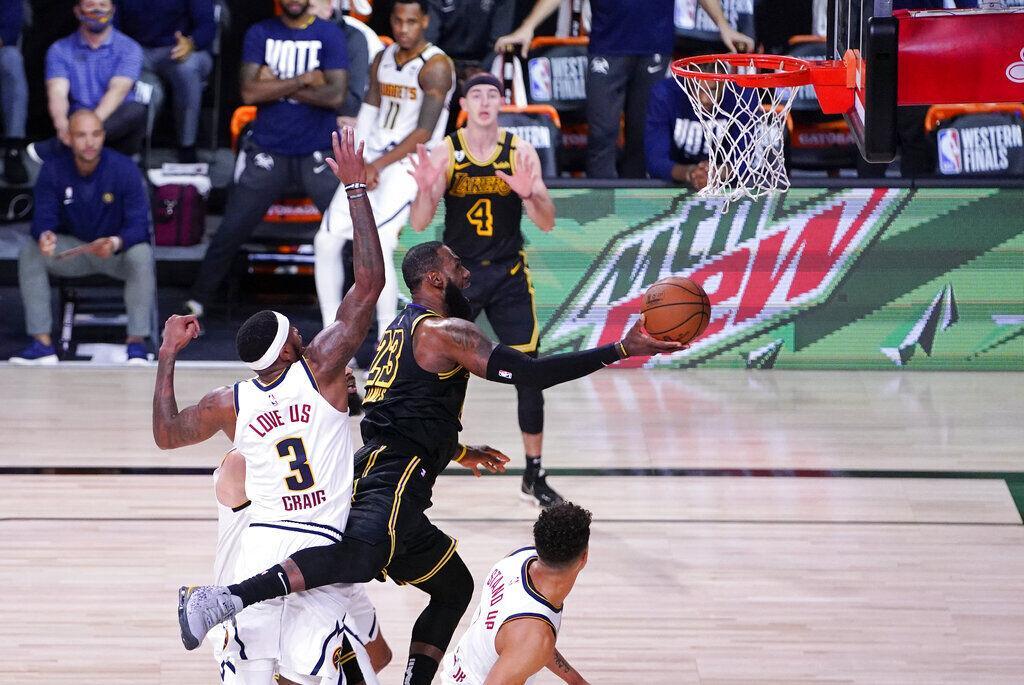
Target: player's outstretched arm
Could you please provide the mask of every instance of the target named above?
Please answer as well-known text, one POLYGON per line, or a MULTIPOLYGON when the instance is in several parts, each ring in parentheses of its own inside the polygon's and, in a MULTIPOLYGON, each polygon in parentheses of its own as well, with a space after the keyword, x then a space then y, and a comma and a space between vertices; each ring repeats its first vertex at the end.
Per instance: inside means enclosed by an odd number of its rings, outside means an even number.
POLYGON ((450 163, 449 154, 449 143, 446 141, 428 153, 424 145, 418 145, 416 154, 410 157, 413 167, 409 172, 417 183, 417 193, 410 208, 410 224, 416 232, 423 231, 434 217, 439 202, 444 193, 450 163))
POLYGON ((337 311, 336 320, 314 337, 306 349, 305 355, 320 383, 322 393, 326 390, 333 396, 327 398, 336 406, 342 406, 335 400, 347 394, 345 379, 346 365, 367 334, 377 301, 385 284, 384 263, 377 228, 366 191, 362 143, 357 150, 354 144, 354 130, 347 126, 339 135, 336 131, 332 136, 334 159, 328 159, 327 163, 344 186, 347 194, 353 226, 353 259, 355 283, 343 299, 337 311))
POLYGON ((170 449, 203 442, 221 430, 233 439, 234 427, 234 409, 233 390, 227 386, 208 393, 197 405, 190 406, 179 412, 174 391, 174 368, 177 354, 199 335, 199 325, 195 316, 184 316, 172 315, 165 324, 161 346, 158 355, 158 367, 153 402, 153 433, 156 444, 161 449, 170 449))
POLYGON ((426 321, 421 326, 423 339, 417 338, 416 358, 422 367, 440 371, 450 370, 454 365, 461 365, 476 376, 500 383, 522 385, 542 389, 583 377, 630 356, 648 356, 663 353, 671 353, 684 348, 680 343, 659 341, 648 335, 639 320, 621 341, 588 350, 534 358, 506 346, 494 343, 473 323, 461 319, 447 318, 436 322, 426 321))
POLYGON ((570 685, 588 685, 588 683, 576 669, 570 665, 563 655, 555 648, 549 661, 546 665, 549 670, 570 685))
POLYGON ((543 620, 531 618, 520 618, 503 624, 495 637, 495 649, 499 656, 485 680, 485 685, 521 685, 551 661, 555 648, 555 635, 550 625, 543 620))
POLYGON ((555 227, 555 207, 543 180, 539 158, 533 145, 518 139, 516 153, 516 166, 513 174, 509 175, 499 170, 494 173, 509 185, 522 199, 528 216, 542 231, 549 232, 555 227))

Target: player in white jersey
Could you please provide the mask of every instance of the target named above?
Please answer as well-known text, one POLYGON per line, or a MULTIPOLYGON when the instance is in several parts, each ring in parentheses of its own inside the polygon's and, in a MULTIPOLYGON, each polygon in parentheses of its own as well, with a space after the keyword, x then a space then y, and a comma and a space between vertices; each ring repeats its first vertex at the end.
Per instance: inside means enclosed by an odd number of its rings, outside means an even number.
POLYGON ((534 546, 517 550, 493 566, 482 587, 480 601, 469 627, 455 647, 447 653, 441 665, 442 685, 520 685, 533 681, 535 674, 545 667, 572 685, 586 685, 586 680, 564 659, 555 646, 561 622, 563 602, 572 590, 578 575, 587 563, 591 516, 590 512, 567 501, 543 510, 534 526, 534 546))
MULTIPOLYGON (((371 65, 369 89, 359 112, 356 129, 358 138, 366 141, 366 170, 370 201, 378 222, 386 272, 386 284, 377 306, 378 331, 382 331, 396 317, 398 280, 395 272, 393 254, 400 230, 407 220, 411 203, 416 194, 416 184, 409 173, 411 167, 406 158, 420 144, 431 146, 443 138, 448 118, 448 104, 455 87, 455 73, 451 61, 440 49, 426 41, 425 34, 429 21, 426 0, 396 0, 390 19, 395 42, 377 55, 371 65)), ((340 302, 344 279, 341 254, 344 242, 352 237, 352 224, 346 200, 339 188, 315 238, 315 283, 325 326, 340 302)))
MULTIPOLYGON (((351 494, 353 449, 347 413, 348 385, 344 365, 364 338, 384 281, 384 266, 371 207, 367 197, 362 149, 355 150, 353 129, 333 134, 334 158, 327 163, 346 188, 354 225, 355 285, 338 308, 335 320, 304 347, 301 335, 282 314, 269 311, 258 312, 241 326, 236 341, 239 355, 256 373, 256 378, 210 392, 197 404, 178 412, 173 383, 175 357, 200 333, 195 316, 172 316, 165 325, 154 394, 153 429, 157 445, 164 449, 199 443, 222 430, 247 459, 246 491, 253 504, 248 508, 252 521, 245 530, 235 573, 244 578, 255 568, 304 548, 338 542, 346 521, 351 494)), ((346 615, 350 599, 341 585, 296 595, 299 601, 276 604, 276 610, 260 610, 237 617, 240 669, 264 673, 277 661, 284 676, 297 683, 320 682, 328 642, 349 629, 338 617, 346 615), (295 639, 278 639, 274 630, 246 630, 262 621, 278 626, 277 632, 295 631, 295 639), (281 644, 302 645, 302 649, 279 651, 281 644)), ((204 592, 182 587, 179 593, 179 624, 186 649, 194 649, 200 642, 184 617, 189 599, 204 592)), ((279 567, 276 576, 286 590, 297 569, 279 567)))
MULTIPOLYGON (((214 567, 214 577, 218 583, 227 584, 235 580, 235 566, 241 546, 242 533, 250 524, 250 503, 245 490, 246 459, 234 448, 225 457, 213 474, 218 512, 218 539, 214 567)), ((374 672, 379 672, 390 662, 392 655, 380 629, 375 610, 363 586, 356 586, 348 610, 348 621, 358 633, 368 640, 364 646, 374 672)), ((238 676, 239 648, 234 621, 227 621, 215 627, 208 635, 220 673, 221 680, 228 685, 240 685, 246 681, 238 676)), ((343 668, 347 685, 356 685, 364 680, 356 660, 356 653, 338 637, 325 650, 332 655, 332 666, 343 668)), ((349 387, 354 386, 354 379, 347 369, 349 387)))

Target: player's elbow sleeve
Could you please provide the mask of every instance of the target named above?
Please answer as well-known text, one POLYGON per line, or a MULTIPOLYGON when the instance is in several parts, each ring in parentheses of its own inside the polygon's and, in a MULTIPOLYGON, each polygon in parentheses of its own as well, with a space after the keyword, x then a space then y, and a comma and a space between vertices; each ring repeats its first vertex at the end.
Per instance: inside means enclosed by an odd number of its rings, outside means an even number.
POLYGON ((494 349, 488 359, 486 379, 494 382, 543 388, 542 380, 536 372, 536 365, 535 360, 524 354, 507 346, 499 344, 494 349))

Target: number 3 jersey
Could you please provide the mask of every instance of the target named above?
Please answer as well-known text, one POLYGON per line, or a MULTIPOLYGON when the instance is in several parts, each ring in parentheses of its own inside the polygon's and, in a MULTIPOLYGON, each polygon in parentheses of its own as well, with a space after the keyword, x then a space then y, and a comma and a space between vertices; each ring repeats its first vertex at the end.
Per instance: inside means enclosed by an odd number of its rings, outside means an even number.
MULTIPOLYGON (((380 104, 375 125, 368 133, 367 156, 372 159, 395 147, 418 127, 420 110, 425 96, 419 82, 419 72, 432 57, 445 54, 439 47, 429 44, 416 56, 399 65, 396 58, 400 46, 396 43, 384 49, 377 71, 377 80, 380 92, 380 104)), ((454 77, 445 98, 444 107, 427 144, 429 148, 442 139, 448 121, 448 107, 455 85, 454 77)))
POLYGON ((445 222, 443 240, 458 256, 469 263, 486 264, 515 259, 523 246, 523 237, 520 227, 523 210, 522 199, 495 173, 498 169, 511 176, 515 172, 516 154, 519 138, 506 130, 499 128, 498 145, 487 160, 479 160, 472 155, 464 135, 463 128, 445 138, 450 157, 449 162, 450 173, 445 194, 445 222))
POLYGON ((315 377, 304 358, 285 369, 273 382, 265 384, 256 378, 234 384, 234 402, 236 417, 234 445, 246 460, 245 490, 252 504, 249 508, 252 521, 283 521, 316 522, 342 531, 347 521, 352 491, 354 445, 347 413, 339 412, 320 394, 315 377))

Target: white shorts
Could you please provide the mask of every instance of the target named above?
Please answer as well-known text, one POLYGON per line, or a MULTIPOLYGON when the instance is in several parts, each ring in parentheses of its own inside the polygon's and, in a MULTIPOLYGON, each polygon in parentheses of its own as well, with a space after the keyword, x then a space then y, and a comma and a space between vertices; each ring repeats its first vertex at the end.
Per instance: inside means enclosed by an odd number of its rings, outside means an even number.
MULTIPOLYGON (((247 607, 234 618, 234 626, 222 629, 214 643, 215 655, 224 668, 246 669, 246 662, 275 661, 283 673, 313 676, 329 681, 338 676, 335 664, 346 635, 364 644, 375 638, 379 632, 374 609, 362 585, 339 585, 311 589, 247 607)), ((267 569, 300 549, 329 544, 339 538, 335 533, 315 524, 283 522, 254 522, 243 533, 239 555, 235 568, 235 581, 242 580, 267 569)))
MULTIPOLYGON (((394 236, 396 242, 399 231, 407 221, 411 205, 417 193, 416 182, 408 172, 413 168, 408 158, 387 166, 380 174, 378 187, 368 193, 371 206, 379 230, 383 236, 394 236)), ((354 235, 347 196, 343 186, 339 186, 322 221, 321 228, 344 240, 351 240, 354 235)))

